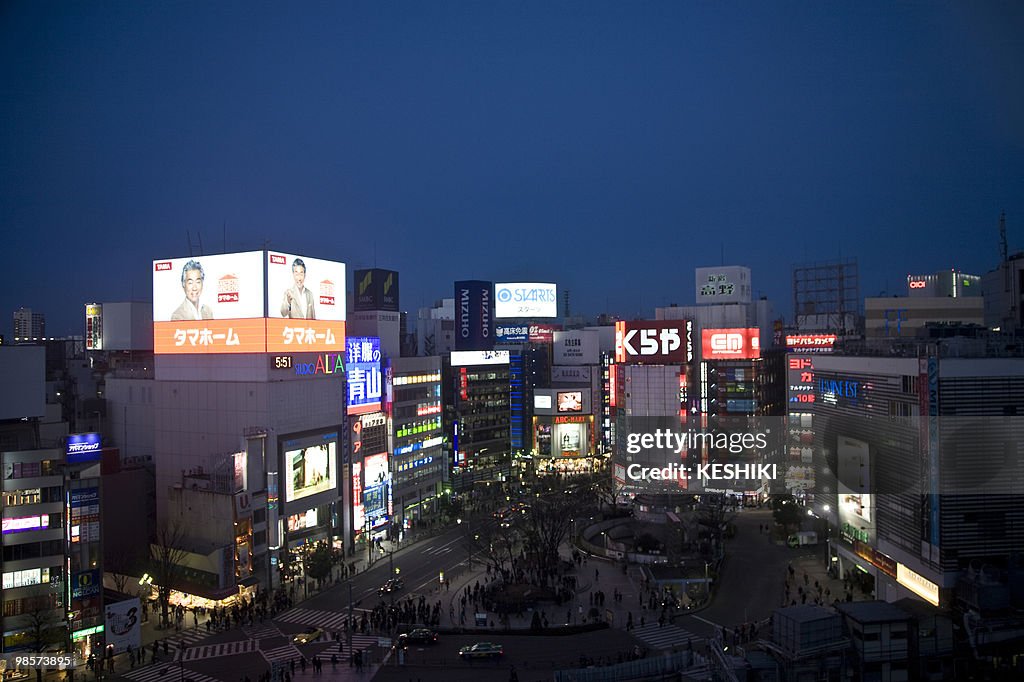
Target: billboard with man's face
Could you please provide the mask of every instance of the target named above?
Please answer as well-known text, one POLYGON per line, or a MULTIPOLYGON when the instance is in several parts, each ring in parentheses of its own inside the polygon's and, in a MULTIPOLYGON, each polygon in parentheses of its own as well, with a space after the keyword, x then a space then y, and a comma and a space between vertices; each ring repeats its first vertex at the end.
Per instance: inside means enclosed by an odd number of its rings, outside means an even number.
POLYGON ((154 353, 236 353, 265 351, 264 288, 262 252, 241 253, 158 260, 153 262, 154 353))
POLYGON ((346 310, 345 267, 343 263, 285 253, 267 252, 267 348, 268 352, 329 351, 344 351, 346 310))
POLYGON ((251 252, 153 261, 153 288, 154 352, 158 354, 287 353, 310 351, 319 352, 344 352, 345 346, 346 295, 344 263, 273 252, 251 252))

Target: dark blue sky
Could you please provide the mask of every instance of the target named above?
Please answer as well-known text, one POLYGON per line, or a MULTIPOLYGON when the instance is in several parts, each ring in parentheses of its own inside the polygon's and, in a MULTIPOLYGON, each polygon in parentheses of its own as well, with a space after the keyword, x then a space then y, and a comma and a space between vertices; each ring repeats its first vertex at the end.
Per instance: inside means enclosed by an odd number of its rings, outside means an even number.
POLYGON ((82 333, 82 302, 151 298, 150 260, 188 255, 186 232, 200 233, 207 254, 227 250, 274 248, 344 261, 352 268, 375 264, 401 271, 403 308, 411 310, 451 293, 456 278, 553 282, 572 290, 574 311, 651 315, 654 305, 693 302, 693 267, 725 262, 752 266, 755 291, 767 295, 790 316, 792 264, 852 255, 860 261, 863 295, 904 292, 904 275, 954 266, 979 274, 995 266, 998 216, 1007 211, 1011 247, 1024 247, 1024 9, 1022 3, 591 2, 61 3, 32 1, 0 4, 0 223, 9 255, 0 296, 0 330, 11 332, 11 311, 21 304, 46 312, 50 334, 82 333))

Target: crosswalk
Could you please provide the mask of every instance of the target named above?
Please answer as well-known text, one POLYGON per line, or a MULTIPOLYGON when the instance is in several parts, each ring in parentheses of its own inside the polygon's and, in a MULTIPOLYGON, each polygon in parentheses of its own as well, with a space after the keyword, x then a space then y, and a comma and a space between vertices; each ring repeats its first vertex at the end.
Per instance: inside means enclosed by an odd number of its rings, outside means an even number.
POLYGON ((647 646, 657 649, 668 649, 684 647, 690 642, 695 646, 704 639, 674 624, 668 624, 661 626, 656 623, 649 623, 631 630, 631 634, 642 641, 647 646))
POLYGON ((261 648, 260 653, 271 666, 276 662, 282 661, 286 662, 290 660, 301 658, 302 654, 295 645, 290 643, 279 647, 263 650, 261 648))
POLYGON ((179 650, 176 660, 190 661, 218 657, 252 653, 258 649, 258 642, 252 639, 237 641, 223 642, 215 644, 191 646, 183 651, 179 650))
POLYGON ((221 682, 221 681, 206 675, 182 668, 180 663, 163 663, 151 666, 135 669, 121 675, 135 682, 174 682, 183 679, 187 682, 221 682))
MULTIPOLYGON (((177 655, 183 644, 189 648, 212 635, 204 630, 197 629, 193 629, 174 635, 173 637, 158 641, 157 652, 157 658, 161 660, 166 660, 169 654, 175 660, 177 655), (167 654, 164 653, 164 642, 167 642, 167 654)), ((143 647, 147 655, 146 660, 151 661, 152 645, 143 647)))
MULTIPOLYGON (((342 633, 340 641, 332 641, 330 646, 319 654, 322 657, 329 657, 333 654, 337 654, 342 657, 347 652, 351 653, 351 650, 347 648, 347 641, 346 636, 342 633)), ((368 647, 378 645, 381 638, 371 635, 353 634, 352 639, 352 650, 357 650, 364 649, 368 647)))
POLYGON ((243 626, 242 631, 248 638, 258 640, 282 636, 283 634, 273 621, 267 621, 259 624, 243 626))
POLYGON ((320 628, 324 630, 344 630, 343 625, 348 619, 347 613, 301 608, 297 607, 277 616, 276 620, 284 622, 296 623, 320 628))

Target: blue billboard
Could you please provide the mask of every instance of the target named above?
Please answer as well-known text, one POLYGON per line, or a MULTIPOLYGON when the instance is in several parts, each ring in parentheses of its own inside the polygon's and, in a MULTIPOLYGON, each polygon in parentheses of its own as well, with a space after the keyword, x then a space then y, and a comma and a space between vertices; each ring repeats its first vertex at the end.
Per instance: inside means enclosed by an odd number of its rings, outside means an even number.
POLYGON ((492 350, 494 346, 494 315, 493 282, 472 280, 455 282, 455 350, 492 350))
POLYGON ((382 378, 380 341, 379 337, 346 337, 346 370, 348 389, 347 414, 363 414, 381 409, 383 383, 382 378))
POLYGON ((99 433, 86 433, 82 434, 72 434, 67 437, 66 452, 66 462, 69 464, 74 464, 94 461, 98 461, 101 456, 101 438, 99 433))

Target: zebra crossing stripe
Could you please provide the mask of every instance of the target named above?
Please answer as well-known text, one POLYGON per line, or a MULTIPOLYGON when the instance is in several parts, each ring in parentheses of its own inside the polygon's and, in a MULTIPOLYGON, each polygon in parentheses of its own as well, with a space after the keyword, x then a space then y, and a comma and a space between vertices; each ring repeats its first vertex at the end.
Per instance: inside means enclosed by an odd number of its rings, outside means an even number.
POLYGON ((696 644, 704 639, 684 629, 670 624, 659 627, 657 622, 633 629, 631 634, 651 647, 662 649, 685 646, 690 642, 696 644))
MULTIPOLYGON (((164 663, 130 671, 122 675, 134 682, 171 682, 179 678, 182 673, 180 669, 180 664, 164 663)), ((189 670, 184 672, 185 679, 194 682, 221 682, 221 681, 203 674, 189 670)))
POLYGON ((281 636, 283 634, 277 626, 272 621, 254 626, 243 626, 242 631, 251 639, 264 639, 281 636))
POLYGON ((289 622, 318 627, 322 629, 340 629, 343 623, 347 621, 348 617, 347 613, 307 609, 303 608, 295 608, 276 617, 276 621, 289 622))
POLYGON ((276 661, 284 661, 296 658, 301 657, 301 653, 293 644, 288 644, 283 646, 267 650, 260 650, 260 654, 266 659, 268 663, 272 663, 276 661))
POLYGON ((245 653, 249 653, 257 650, 256 640, 245 640, 219 643, 210 645, 201 645, 192 647, 185 650, 182 659, 186 661, 195 660, 199 660, 216 657, 236 655, 245 653))
MULTIPOLYGON (((360 649, 375 645, 380 641, 378 637, 367 635, 353 635, 352 640, 352 645, 353 649, 360 649)), ((342 633, 340 642, 332 642, 331 646, 319 655, 343 654, 347 648, 347 641, 346 636, 342 633)))

